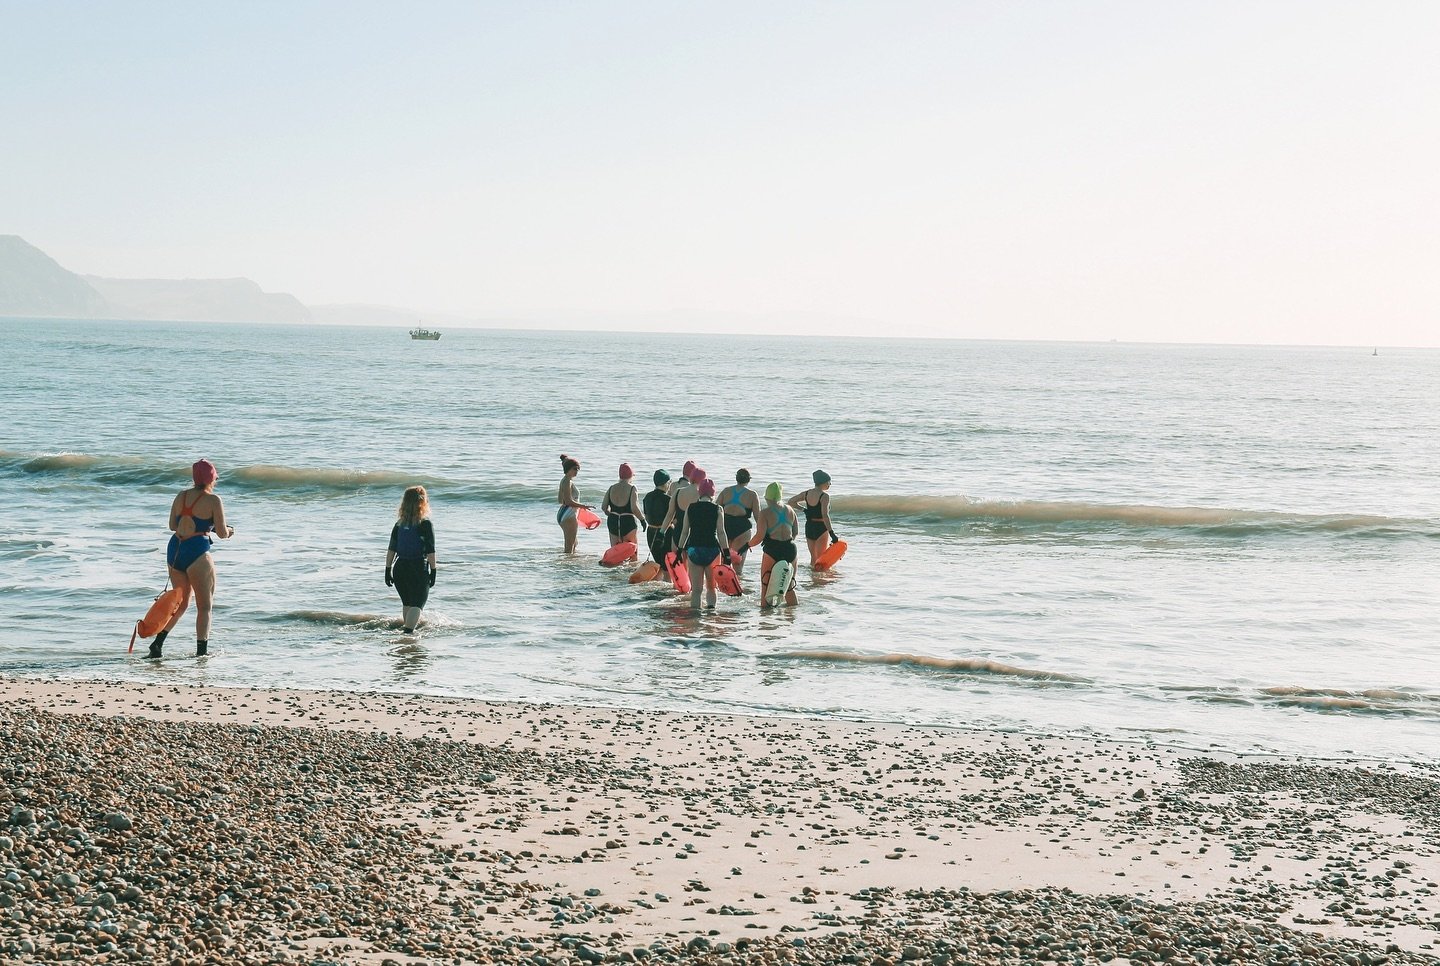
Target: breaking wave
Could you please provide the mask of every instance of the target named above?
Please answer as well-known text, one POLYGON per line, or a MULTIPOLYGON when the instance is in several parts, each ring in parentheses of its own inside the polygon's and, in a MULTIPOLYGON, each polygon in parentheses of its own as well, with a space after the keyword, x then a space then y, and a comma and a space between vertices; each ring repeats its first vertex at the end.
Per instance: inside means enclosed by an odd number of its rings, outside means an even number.
MULTIPOLYGON (((1269 534, 1320 534, 1440 537, 1440 521, 1396 518, 1362 513, 1313 514, 1224 508, 1097 503, 1074 501, 1009 501, 912 494, 860 494, 835 497, 836 514, 862 522, 958 527, 985 526, 1037 531, 1176 530, 1215 537, 1269 534)), ((308 493, 357 492, 424 484, 439 500, 523 505, 553 502, 553 489, 548 485, 476 482, 379 468, 308 467, 277 464, 256 464, 221 468, 222 484, 239 489, 302 496, 308 493)), ((189 464, 130 457, 68 453, 28 455, 0 451, 0 476, 67 476, 106 486, 184 486, 189 480, 189 464)))
POLYGON ((1261 531, 1315 532, 1382 531, 1440 533, 1434 521, 1400 519, 1370 514, 1307 514, 1223 508, 1112 504, 1071 501, 998 501, 973 499, 963 496, 857 495, 834 498, 835 513, 853 516, 935 522, 964 521, 1001 523, 1020 527, 1101 525, 1115 528, 1180 529, 1238 533, 1261 531))
MULTIPOLYGON (((275 464, 256 464, 221 468, 221 485, 242 490, 302 494, 314 492, 355 492, 377 489, 391 490, 420 483, 446 500, 531 503, 553 500, 551 488, 508 484, 485 485, 383 469, 355 469, 324 467, 300 467, 275 464)), ((65 453, 30 456, 0 451, 0 476, 66 476, 105 486, 185 486, 190 480, 190 464, 147 460, 141 458, 65 453)))

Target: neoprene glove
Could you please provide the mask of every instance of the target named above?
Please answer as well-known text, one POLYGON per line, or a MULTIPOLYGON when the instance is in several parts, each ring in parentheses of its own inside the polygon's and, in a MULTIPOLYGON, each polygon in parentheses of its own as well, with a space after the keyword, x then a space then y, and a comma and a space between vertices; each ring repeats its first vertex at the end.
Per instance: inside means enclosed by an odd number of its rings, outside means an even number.
POLYGON ((432 568, 429 572, 429 586, 433 588, 435 586, 437 570, 432 568))
POLYGON ((722 562, 726 565, 730 565, 732 562, 732 552, 729 548, 722 550, 722 562))
POLYGON ((388 565, 385 569, 384 578, 385 584, 388 588, 393 586, 393 578, 391 569, 388 565))
POLYGON ((832 542, 836 542, 839 540, 838 536, 832 528, 829 532, 829 536, 832 542))

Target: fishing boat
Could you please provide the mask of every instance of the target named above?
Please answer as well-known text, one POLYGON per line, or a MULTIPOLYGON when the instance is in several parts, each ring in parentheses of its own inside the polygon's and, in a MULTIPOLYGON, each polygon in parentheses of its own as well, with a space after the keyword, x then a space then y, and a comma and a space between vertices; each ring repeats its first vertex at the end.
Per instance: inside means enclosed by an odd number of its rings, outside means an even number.
POLYGON ((421 328, 410 329, 410 336, 412 340, 438 341, 441 337, 441 333, 438 331, 421 328))

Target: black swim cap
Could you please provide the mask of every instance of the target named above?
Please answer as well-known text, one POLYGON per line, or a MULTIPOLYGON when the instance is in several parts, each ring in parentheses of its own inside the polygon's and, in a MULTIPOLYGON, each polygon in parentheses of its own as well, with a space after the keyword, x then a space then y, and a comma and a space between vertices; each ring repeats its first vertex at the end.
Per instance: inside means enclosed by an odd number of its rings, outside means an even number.
POLYGON ((830 482, 831 478, 829 474, 822 470, 816 470, 812 475, 814 482, 816 486, 822 485, 830 482))
POLYGON ((657 487, 669 482, 671 478, 669 474, 664 469, 657 469, 653 476, 654 485, 657 487))

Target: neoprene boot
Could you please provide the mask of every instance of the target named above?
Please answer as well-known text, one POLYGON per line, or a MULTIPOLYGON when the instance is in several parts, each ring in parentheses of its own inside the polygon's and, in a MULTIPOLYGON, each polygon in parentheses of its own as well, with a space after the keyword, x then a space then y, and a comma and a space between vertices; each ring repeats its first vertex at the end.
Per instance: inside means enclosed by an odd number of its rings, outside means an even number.
POLYGON ((168 630, 160 630, 150 644, 146 659, 158 659, 162 657, 163 642, 168 634, 168 630))
POLYGON ((197 639, 196 656, 199 657, 206 656, 208 651, 208 640, 201 640, 197 639))

